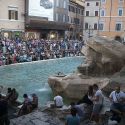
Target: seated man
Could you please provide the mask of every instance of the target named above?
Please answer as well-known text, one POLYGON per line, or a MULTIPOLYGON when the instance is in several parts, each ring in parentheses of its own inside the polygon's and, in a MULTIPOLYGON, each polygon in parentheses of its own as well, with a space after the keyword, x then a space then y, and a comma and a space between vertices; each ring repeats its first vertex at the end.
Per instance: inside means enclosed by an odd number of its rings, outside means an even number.
POLYGON ((6 99, 8 102, 12 94, 12 89, 10 88, 7 89, 6 99))
POLYGON ((14 103, 17 99, 18 97, 18 93, 15 88, 13 88, 11 94, 9 101, 10 103, 14 103))
POLYGON ((34 92, 32 95, 32 99, 31 106, 32 104, 32 109, 38 108, 38 98, 36 94, 34 92))
POLYGON ((85 112, 84 113, 84 108, 82 107, 79 106, 81 105, 75 105, 75 103, 73 102, 69 105, 71 105, 71 108, 76 108, 77 112, 77 114, 80 118, 80 119, 84 118, 85 112))
POLYGON ((18 113, 18 116, 24 115, 30 113, 31 112, 32 104, 31 106, 31 101, 28 96, 29 95, 25 94, 23 96, 24 100, 23 104, 21 108, 18 113))
POLYGON ((115 91, 111 92, 110 96, 109 97, 112 103, 110 108, 113 113, 113 115, 116 115, 114 116, 119 115, 123 112, 125 112, 125 102, 124 104, 125 100, 125 93, 121 91, 120 92, 120 87, 118 84, 115 89, 115 91))
POLYGON ((54 103, 56 108, 62 108, 63 104, 63 99, 60 95, 56 94, 58 95, 54 97, 54 103))
POLYGON ((8 104, 6 100, 4 99, 2 99, 2 95, 0 93, 0 125, 9 125, 10 123, 8 116, 8 104))
POLYGON ((66 121, 65 125, 80 125, 80 119, 78 115, 77 116, 77 112, 76 108, 71 108, 71 114, 66 117, 66 121))

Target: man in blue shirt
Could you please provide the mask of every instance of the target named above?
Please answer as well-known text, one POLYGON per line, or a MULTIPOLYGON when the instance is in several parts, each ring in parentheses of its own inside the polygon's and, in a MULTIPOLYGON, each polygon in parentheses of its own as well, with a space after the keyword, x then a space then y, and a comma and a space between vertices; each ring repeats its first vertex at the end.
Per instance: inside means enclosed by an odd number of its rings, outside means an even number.
POLYGON ((80 119, 78 115, 77 116, 77 112, 76 108, 71 108, 71 114, 66 117, 66 124, 64 125, 80 125, 80 119))
POLYGON ((81 118, 85 117, 84 116, 84 109, 81 108, 80 105, 75 105, 75 103, 73 102, 69 105, 71 105, 71 108, 75 108, 77 111, 77 115, 81 118))

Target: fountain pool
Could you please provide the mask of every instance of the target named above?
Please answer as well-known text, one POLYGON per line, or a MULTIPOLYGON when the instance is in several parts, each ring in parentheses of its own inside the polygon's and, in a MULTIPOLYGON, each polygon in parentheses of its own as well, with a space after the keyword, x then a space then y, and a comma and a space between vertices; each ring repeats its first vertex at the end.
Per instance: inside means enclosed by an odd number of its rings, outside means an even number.
POLYGON ((24 63, 11 65, 5 66, 1 66, 0 69, 0 85, 2 85, 6 87, 9 87, 16 88, 19 93, 19 99, 22 100, 22 95, 25 93, 29 94, 34 93, 35 93, 38 95, 40 104, 43 105, 48 101, 52 99, 52 92, 47 82, 49 76, 50 76, 57 73, 58 72, 62 72, 65 74, 71 73, 72 72, 76 70, 77 66, 79 66, 84 61, 84 57, 68 57, 66 58, 57 59, 49 60, 45 60, 36 62, 24 63))

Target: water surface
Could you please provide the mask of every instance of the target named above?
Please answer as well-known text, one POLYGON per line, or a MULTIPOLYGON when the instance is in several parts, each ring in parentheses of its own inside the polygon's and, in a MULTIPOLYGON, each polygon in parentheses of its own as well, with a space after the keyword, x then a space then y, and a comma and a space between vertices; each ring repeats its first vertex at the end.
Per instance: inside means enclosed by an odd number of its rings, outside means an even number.
POLYGON ((5 66, 0 67, 0 85, 5 85, 3 86, 9 87, 16 88, 19 93, 19 99, 22 100, 22 95, 25 93, 29 94, 34 93, 35 93, 38 95, 40 104, 44 105, 46 102, 52 99, 52 92, 47 82, 49 76, 50 76, 59 72, 63 72, 65 74, 71 73, 77 69, 77 65, 78 67, 82 62, 83 64, 83 57, 67 57, 65 58, 49 60, 45 60, 36 62, 24 63, 5 66))

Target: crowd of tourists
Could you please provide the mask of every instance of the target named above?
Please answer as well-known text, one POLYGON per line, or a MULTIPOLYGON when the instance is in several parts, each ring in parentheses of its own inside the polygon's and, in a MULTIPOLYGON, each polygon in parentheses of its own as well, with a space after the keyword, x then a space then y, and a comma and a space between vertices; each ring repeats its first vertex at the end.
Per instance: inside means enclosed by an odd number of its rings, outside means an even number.
POLYGON ((15 63, 28 62, 40 60, 50 59, 59 58, 70 56, 78 56, 80 55, 80 51, 84 43, 83 41, 73 40, 52 40, 34 39, 25 41, 19 38, 17 38, 13 40, 7 39, 0 40, 0 65, 7 65, 15 63))
MULTIPOLYGON (((99 118, 100 112, 103 106, 104 102, 104 97, 103 93, 99 88, 97 84, 92 85, 94 86, 89 86, 88 90, 86 94, 82 99, 75 103, 76 102, 71 102, 68 112, 66 112, 67 116, 66 117, 66 125, 78 125, 87 118, 88 119, 91 121, 96 121, 94 122, 99 123, 99 118), (89 109, 90 110, 89 113, 85 111, 89 109), (83 105, 84 104, 86 105, 83 105)), ((122 118, 125 114, 125 94, 124 92, 120 90, 120 86, 118 85, 117 85, 114 91, 113 90, 109 96, 109 98, 111 102, 110 112, 111 114, 110 118, 111 120, 115 120, 119 123, 121 120, 121 116, 122 118)), ((0 125, 9 125, 8 112, 8 105, 12 105, 16 102, 18 97, 18 93, 15 88, 11 89, 12 88, 8 88, 8 91, 4 99, 0 93, 0 125)), ((38 108, 38 98, 36 94, 34 93, 30 95, 30 96, 26 94, 23 95, 24 100, 21 106, 19 112, 18 110, 17 116, 19 116, 24 115, 29 113, 33 110, 38 108)), ((51 106, 50 104, 50 108, 63 108, 64 105, 63 98, 57 93, 55 97, 54 98, 54 102, 51 106)))

